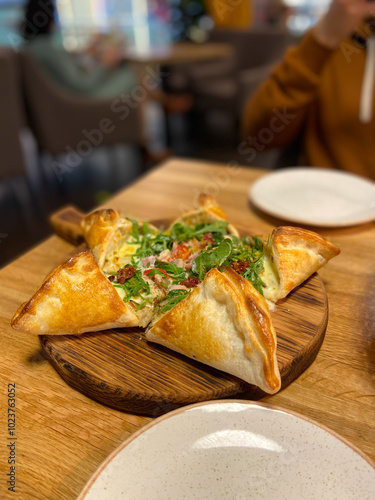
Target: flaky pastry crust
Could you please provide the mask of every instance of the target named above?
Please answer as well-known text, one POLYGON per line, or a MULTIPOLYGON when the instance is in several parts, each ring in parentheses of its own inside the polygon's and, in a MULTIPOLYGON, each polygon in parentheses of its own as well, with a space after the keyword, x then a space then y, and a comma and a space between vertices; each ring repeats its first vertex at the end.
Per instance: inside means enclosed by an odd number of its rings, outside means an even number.
POLYGON ((105 268, 107 255, 112 253, 114 247, 119 246, 128 238, 133 224, 128 220, 122 217, 116 210, 110 209, 96 210, 83 218, 81 224, 84 238, 96 259, 98 264, 101 269, 105 268))
POLYGON ((267 393, 275 393, 280 389, 281 381, 276 356, 276 336, 265 300, 250 283, 228 267, 223 274, 215 268, 209 271, 201 284, 194 289, 191 294, 172 309, 155 320, 146 333, 147 340, 158 343, 198 361, 233 375, 258 386, 267 393))
POLYGON ((339 254, 340 250, 323 237, 314 232, 296 227, 283 226, 273 229, 270 240, 269 245, 264 258, 264 268, 270 272, 262 274, 262 278, 266 285, 264 292, 264 296, 270 301, 275 302, 287 296, 294 288, 298 286, 314 273, 322 267, 331 259, 339 254))
POLYGON ((113 286, 99 268, 95 259, 90 250, 75 255, 63 264, 54 269, 47 277, 30 300, 20 306, 13 318, 11 324, 14 329, 28 333, 39 335, 46 334, 50 335, 73 334, 104 330, 112 328, 138 326, 138 319, 131 307, 125 304, 121 299, 113 286))
MULTIPOLYGON (((231 374, 272 394, 280 390, 281 382, 276 356, 276 336, 267 304, 273 305, 339 253, 339 249, 314 232, 298 228, 285 226, 274 229, 264 255, 264 269, 260 276, 264 284, 264 297, 245 279, 230 267, 221 272, 217 269, 211 269, 189 295, 166 313, 154 315, 166 292, 144 272, 143 279, 149 284, 150 292, 146 305, 138 307, 122 300, 120 291, 109 281, 106 275, 115 273, 128 262, 140 244, 137 238, 132 238, 133 222, 110 208, 96 211, 83 218, 82 227, 85 239, 92 251, 81 252, 51 272, 31 299, 20 307, 12 319, 13 329, 35 334, 61 335, 105 330, 111 328, 140 326, 147 327, 146 338, 208 365, 231 374)), ((211 195, 201 195, 198 208, 184 214, 173 222, 194 226, 198 224, 226 220, 225 214, 211 195)), ((237 231, 230 223, 227 228, 228 235, 239 236, 237 231)))
MULTIPOLYGON (((116 210, 110 209, 101 209, 93 212, 83 218, 81 224, 82 229, 85 240, 95 257, 100 268, 107 274, 115 273, 120 268, 127 264, 129 259, 120 253, 123 245, 127 243, 133 230, 133 221, 121 216, 116 210)), ((148 222, 148 226, 151 231, 157 232, 157 228, 148 222)), ((141 227, 145 222, 136 221, 141 227)))

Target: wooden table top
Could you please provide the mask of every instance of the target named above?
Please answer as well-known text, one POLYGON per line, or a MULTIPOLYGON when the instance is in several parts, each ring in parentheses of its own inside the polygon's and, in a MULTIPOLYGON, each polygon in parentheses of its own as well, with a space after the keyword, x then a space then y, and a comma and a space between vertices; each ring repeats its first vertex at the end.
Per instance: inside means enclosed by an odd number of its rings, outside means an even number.
POLYGON ((132 63, 141 64, 160 64, 164 65, 179 64, 212 60, 231 57, 233 54, 233 49, 231 45, 227 43, 217 42, 206 42, 201 44, 188 42, 181 42, 162 48, 152 48, 146 51, 127 50, 124 55, 124 60, 132 63))
MULTIPOLYGON (((0 271, 0 364, 1 396, 0 433, 2 440, 0 455, 1 485, 0 498, 73 500, 103 459, 131 434, 152 420, 110 409, 85 397, 68 386, 42 356, 38 338, 14 332, 8 324, 19 304, 31 296, 49 271, 67 258, 74 247, 58 237, 53 236, 0 271), (16 446, 16 494, 7 491, 4 479, 9 472, 8 423, 8 389, 11 394, 15 386, 16 423, 14 434, 16 446)), ((295 382, 274 396, 267 396, 262 401, 309 417, 339 434, 373 460, 375 456, 375 267, 374 261, 375 223, 352 227, 318 231, 341 249, 341 254, 330 262, 319 272, 327 291, 330 313, 326 336, 316 360, 295 382)), ((250 184, 265 173, 259 169, 178 159, 172 159, 154 170, 114 197, 105 206, 118 209, 128 216, 144 219, 173 218, 194 205, 201 191, 215 195, 230 221, 257 233, 266 234, 280 222, 254 212, 248 201, 247 192, 250 184)))

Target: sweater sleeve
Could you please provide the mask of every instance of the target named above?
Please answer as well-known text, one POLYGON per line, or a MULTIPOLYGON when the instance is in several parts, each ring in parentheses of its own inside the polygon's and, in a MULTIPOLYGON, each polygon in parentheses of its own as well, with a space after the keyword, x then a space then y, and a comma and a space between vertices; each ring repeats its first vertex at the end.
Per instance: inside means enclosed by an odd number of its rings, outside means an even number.
POLYGON ((268 149, 288 146, 296 139, 303 126, 309 106, 315 98, 320 81, 321 73, 331 54, 332 50, 325 47, 317 41, 310 30, 304 37, 299 45, 288 50, 282 62, 277 65, 268 78, 257 90, 247 103, 243 118, 243 128, 245 139, 251 143, 251 138, 256 138, 263 129, 271 130, 272 134, 266 136, 273 139, 261 144, 268 149))

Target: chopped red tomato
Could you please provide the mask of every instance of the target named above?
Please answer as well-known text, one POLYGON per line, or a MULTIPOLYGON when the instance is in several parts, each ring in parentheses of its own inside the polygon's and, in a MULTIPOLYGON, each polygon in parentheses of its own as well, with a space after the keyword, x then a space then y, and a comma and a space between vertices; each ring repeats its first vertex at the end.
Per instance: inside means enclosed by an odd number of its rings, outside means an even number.
POLYGON ((186 260, 191 254, 190 250, 189 249, 186 245, 182 244, 181 244, 177 246, 173 252, 173 258, 175 259, 179 259, 186 260))
POLYGON ((166 271, 160 268, 150 268, 152 269, 145 270, 144 273, 146 276, 150 275, 150 277, 154 276, 154 275, 162 273, 168 280, 169 278, 169 277, 166 271))

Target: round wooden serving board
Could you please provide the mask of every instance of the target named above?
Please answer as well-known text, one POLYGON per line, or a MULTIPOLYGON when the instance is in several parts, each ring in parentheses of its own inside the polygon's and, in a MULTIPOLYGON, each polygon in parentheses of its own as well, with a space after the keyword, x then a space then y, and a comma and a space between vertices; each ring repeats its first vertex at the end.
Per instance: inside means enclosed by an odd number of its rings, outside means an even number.
MULTIPOLYGON (((77 336, 40 336, 44 353, 56 370, 69 385, 89 397, 103 404, 119 410, 152 416, 157 416, 184 405, 203 401, 230 397, 252 399, 258 399, 266 395, 261 390, 234 377, 214 369, 146 340, 142 328, 131 328, 84 334, 77 336)), ((328 305, 324 286, 318 275, 314 275, 278 303, 275 310, 271 313, 278 340, 277 355, 283 388, 297 378, 314 360, 323 341, 328 319, 328 305)), ((58 235, 77 245, 83 240, 80 224, 83 214, 73 207, 65 207, 51 217, 51 224, 58 235)), ((156 225, 169 225, 170 221, 152 221, 156 225)), ((242 234, 247 234, 246 228, 238 228, 242 234)))
MULTIPOLYGON (((223 398, 238 397, 249 399, 258 399, 265 395, 261 390, 238 379, 183 356, 146 340, 142 328, 131 328, 84 334, 77 336, 40 336, 41 342, 45 354, 56 370, 69 385, 89 397, 105 405, 121 410, 155 417, 180 406, 203 401, 223 398)), ((324 337, 328 316, 327 298, 324 286, 318 275, 314 275, 277 304, 275 311, 271 313, 278 340, 277 355, 283 388, 297 378, 315 359, 324 337)))

